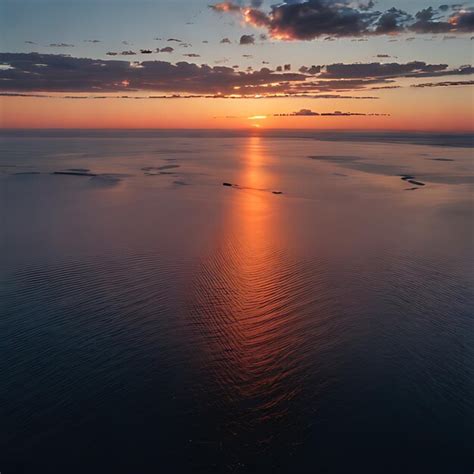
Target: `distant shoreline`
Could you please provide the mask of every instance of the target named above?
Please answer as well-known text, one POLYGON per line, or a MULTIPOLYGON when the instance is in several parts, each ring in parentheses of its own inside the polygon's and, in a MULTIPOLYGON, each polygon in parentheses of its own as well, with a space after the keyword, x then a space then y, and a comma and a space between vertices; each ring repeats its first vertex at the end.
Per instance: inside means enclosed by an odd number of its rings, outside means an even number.
POLYGON ((229 129, 67 129, 0 129, 0 137, 25 137, 90 138, 128 138, 137 137, 148 138, 179 137, 202 138, 229 138, 253 136, 260 136, 270 138, 299 139, 326 141, 370 142, 410 144, 418 145, 474 148, 474 132, 455 133, 441 132, 372 131, 337 130, 321 131, 303 129, 299 130, 277 129, 261 129, 257 131, 242 129, 235 130, 229 129))

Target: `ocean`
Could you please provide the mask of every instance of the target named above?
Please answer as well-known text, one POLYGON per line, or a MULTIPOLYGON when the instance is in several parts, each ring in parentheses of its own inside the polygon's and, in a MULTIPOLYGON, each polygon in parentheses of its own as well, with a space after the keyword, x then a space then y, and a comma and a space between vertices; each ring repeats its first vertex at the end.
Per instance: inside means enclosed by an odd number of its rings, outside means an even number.
POLYGON ((1 261, 0 270, 0 467, 1 473, 175 473, 179 472, 258 473, 471 473, 474 465, 473 200, 473 135, 286 131, 26 131, 0 132, 1 261))

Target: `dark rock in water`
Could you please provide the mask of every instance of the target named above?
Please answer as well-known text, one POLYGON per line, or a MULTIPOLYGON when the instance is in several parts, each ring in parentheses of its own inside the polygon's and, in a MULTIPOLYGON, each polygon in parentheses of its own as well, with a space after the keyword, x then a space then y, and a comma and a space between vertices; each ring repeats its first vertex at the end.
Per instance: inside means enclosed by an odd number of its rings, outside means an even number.
POLYGON ((56 171, 51 174, 59 175, 63 175, 82 176, 88 176, 90 177, 97 176, 96 174, 88 172, 67 171, 66 171, 56 171))
POLYGON ((415 179, 415 176, 407 175, 400 175, 401 177, 401 179, 407 181, 405 180, 415 179))
POLYGON ((223 182, 222 184, 223 186, 227 186, 231 187, 234 185, 232 184, 227 182, 223 182))
POLYGON ((408 182, 412 184, 414 184, 418 186, 425 186, 425 183, 420 182, 412 179, 409 179, 408 182))
POLYGON ((272 191, 272 193, 278 195, 283 194, 283 192, 279 191, 272 191))

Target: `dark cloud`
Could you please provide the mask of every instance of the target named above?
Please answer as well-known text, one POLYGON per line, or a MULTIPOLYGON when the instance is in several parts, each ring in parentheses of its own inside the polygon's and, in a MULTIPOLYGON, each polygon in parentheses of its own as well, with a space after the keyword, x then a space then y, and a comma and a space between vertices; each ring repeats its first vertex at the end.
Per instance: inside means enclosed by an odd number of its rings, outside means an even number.
POLYGON ((419 11, 414 16, 402 10, 394 7, 382 12, 374 10, 374 1, 358 2, 323 0, 307 0, 301 1, 288 0, 272 5, 269 11, 264 11, 254 6, 246 7, 231 1, 221 2, 210 7, 216 11, 223 13, 236 13, 241 14, 245 22, 253 26, 266 29, 272 38, 287 40, 310 40, 321 37, 325 37, 329 40, 338 37, 355 37, 375 35, 399 34, 409 31, 416 33, 461 33, 474 31, 474 12, 471 8, 443 7, 436 9, 429 7, 419 11))
POLYGON ((276 92, 283 89, 291 82, 305 80, 305 76, 298 73, 277 74, 266 67, 250 73, 236 71, 232 68, 221 66, 198 65, 186 62, 171 63, 163 61, 145 61, 137 63, 121 60, 103 60, 71 57, 69 56, 33 53, 0 53, 0 63, 9 67, 0 69, 0 92, 104 92, 149 90, 167 92, 210 94, 235 94, 238 89, 240 94, 252 95, 268 91, 267 84, 282 83, 281 87, 268 92, 276 92))
POLYGON ((174 48, 167 46, 169 47, 161 48, 160 51, 162 53, 172 53, 174 50, 174 48))
POLYGON ((300 67, 299 71, 302 73, 313 75, 318 74, 321 72, 322 67, 321 66, 317 66, 313 65, 309 67, 303 66, 300 67))
POLYGON ((381 63, 377 62, 371 63, 341 64, 334 64, 326 66, 325 70, 321 73, 321 77, 328 78, 382 78, 405 77, 411 74, 436 73, 447 70, 448 64, 429 64, 419 61, 414 61, 405 64, 395 63, 381 63))
POLYGON ((168 38, 167 41, 170 42, 175 42, 182 43, 183 41, 179 39, 173 38, 168 38))
POLYGON ((416 21, 410 26, 410 30, 415 32, 422 33, 444 33, 451 30, 452 26, 449 22, 445 21, 438 21, 437 13, 432 7, 428 7, 416 13, 415 17, 416 21))
POLYGON ((340 111, 330 112, 323 112, 321 113, 315 112, 310 109, 299 109, 301 110, 292 113, 274 114, 274 116, 279 117, 308 117, 312 116, 323 117, 339 117, 344 116, 342 117, 355 116, 389 116, 389 114, 370 113, 370 114, 354 112, 344 112, 340 111))
MULTIPOLYGON (((243 72, 234 67, 199 65, 186 62, 171 63, 166 61, 132 61, 128 60, 75 58, 68 55, 29 53, 0 53, 0 91, 14 93, 62 92, 89 93, 128 91, 159 91, 165 93, 207 94, 222 97, 284 97, 309 97, 318 98, 353 92, 362 92, 374 87, 398 87, 397 80, 401 78, 423 78, 474 74, 474 67, 467 65, 453 70, 442 64, 433 65, 422 62, 400 63, 336 64, 321 66, 301 67, 298 72, 289 72, 289 65, 279 67, 274 71, 265 67, 259 70, 243 72)), ((110 51, 107 55, 118 55, 110 51)))
POLYGON ((382 14, 375 24, 375 28, 374 33, 379 35, 388 34, 395 34, 404 31, 406 22, 408 22, 412 17, 407 13, 399 9, 391 8, 386 12, 382 14))
POLYGON ((140 49, 140 53, 143 54, 152 54, 153 52, 152 50, 146 49, 140 49))
POLYGON ((298 111, 290 115, 299 116, 319 116, 320 114, 309 109, 302 109, 298 111))
POLYGON ((195 53, 187 53, 189 54, 184 54, 183 56, 191 58, 196 58, 200 57, 200 55, 195 53))
POLYGON ((474 85, 474 81, 470 80, 468 81, 449 81, 434 83, 429 83, 415 84, 410 87, 421 88, 444 87, 461 86, 469 86, 474 85))
POLYGON ((253 35, 242 35, 240 38, 239 44, 242 45, 250 45, 255 43, 255 36, 253 35))
POLYGON ((130 56, 138 54, 134 51, 130 50, 126 50, 119 53, 119 54, 123 56, 130 56))
POLYGON ((95 39, 85 39, 84 42, 96 44, 96 43, 100 43, 102 41, 95 39))
POLYGON ((457 12, 451 16, 450 20, 454 26, 457 31, 469 33, 474 31, 474 12, 472 9, 465 11, 457 12))
MULTIPOLYGON (((157 95, 141 96, 119 95, 104 95, 100 96, 92 95, 85 96, 57 95, 38 94, 28 93, 18 93, 0 92, 0 97, 24 97, 39 98, 62 99, 104 100, 107 99, 132 99, 136 100, 155 99, 159 99, 163 100, 168 99, 196 99, 200 98, 213 99, 236 99, 239 97, 219 94, 188 94, 157 95)), ((309 99, 327 99, 374 100, 379 97, 369 96, 351 96, 335 94, 328 94, 310 95, 306 94, 284 95, 280 94, 278 95, 266 95, 265 98, 278 99, 293 97, 309 99)), ((260 96, 248 96, 247 99, 260 99, 260 96)))
POLYGON ((35 45, 38 44, 32 41, 28 41, 30 40, 24 42, 27 43, 25 44, 35 45))
POLYGON ((231 44, 231 43, 230 39, 226 37, 227 38, 223 38, 220 42, 220 43, 225 44, 231 44))

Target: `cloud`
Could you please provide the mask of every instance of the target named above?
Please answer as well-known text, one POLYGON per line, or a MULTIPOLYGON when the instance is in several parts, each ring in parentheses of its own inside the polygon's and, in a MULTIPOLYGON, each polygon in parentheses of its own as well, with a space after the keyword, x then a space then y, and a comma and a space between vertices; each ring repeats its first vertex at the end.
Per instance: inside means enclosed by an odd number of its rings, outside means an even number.
POLYGON ((242 35, 240 38, 239 44, 242 45, 247 45, 254 44, 255 42, 255 36, 253 35, 242 35))
POLYGON ((213 5, 208 6, 215 11, 223 13, 228 12, 240 12, 242 8, 238 5, 231 2, 224 1, 213 5))
POLYGON ((53 43, 49 44, 49 47, 61 48, 74 47, 74 45, 73 44, 63 43, 53 43))
POLYGON ((226 37, 227 38, 223 38, 220 42, 222 44, 231 44, 231 43, 230 39, 226 37))
POLYGON ((267 30, 270 37, 283 40, 310 40, 321 37, 333 38, 340 37, 356 37, 376 35, 392 35, 410 31, 414 33, 462 33, 474 31, 474 11, 469 8, 447 8, 441 7, 437 9, 429 7, 419 11, 414 16, 400 9, 392 8, 382 12, 374 10, 374 2, 350 2, 346 0, 337 1, 329 0, 287 0, 271 6, 269 11, 264 11, 254 5, 247 7, 231 1, 221 2, 210 6, 213 10, 222 13, 229 13, 240 14, 245 22, 249 25, 267 30))
MULTIPOLYGON (((23 97, 38 98, 61 99, 103 100, 132 99, 136 100, 155 99, 165 100, 188 99, 197 99, 201 98, 212 99, 239 99, 235 96, 228 96, 220 94, 183 94, 161 95, 136 96, 126 95, 89 95, 83 96, 38 94, 30 93, 0 92, 0 97, 23 97)), ((369 100, 375 100, 379 97, 369 96, 352 96, 333 94, 322 94, 318 95, 298 94, 290 97, 310 99, 330 99, 369 100)), ((268 95, 264 97, 267 99, 286 99, 291 96, 279 94, 280 95, 268 95)), ((257 100, 262 97, 250 96, 245 98, 257 100)))
POLYGON ((305 80, 305 76, 298 73, 290 73, 278 74, 267 68, 248 73, 235 71, 232 67, 200 65, 184 62, 172 63, 164 61, 143 61, 138 63, 122 60, 104 60, 72 57, 64 55, 57 55, 33 53, 0 53, 0 63, 8 68, 0 68, 0 91, 7 92, 84 92, 88 93, 143 90, 169 92, 208 94, 234 94, 253 95, 264 92, 274 92, 285 89, 292 82, 305 80), (281 84, 270 91, 268 84, 281 84))
POLYGON ((327 78, 337 78, 342 79, 351 78, 383 78, 406 77, 413 74, 418 75, 426 73, 431 73, 446 72, 448 68, 448 64, 429 64, 419 61, 413 61, 411 62, 402 64, 398 63, 379 63, 381 62, 347 64, 341 63, 329 65, 323 70, 320 77, 327 78))
POLYGON ((189 54, 184 54, 183 56, 191 58, 196 58, 200 57, 200 55, 195 53, 187 53, 189 54))
POLYGON ((474 81, 470 80, 468 81, 450 81, 434 83, 433 82, 429 83, 424 83, 411 85, 411 87, 420 88, 444 87, 463 86, 469 86, 474 85, 474 81))
POLYGON ((167 46, 169 47, 161 48, 160 51, 162 53, 172 53, 174 50, 174 48, 167 46))
POLYGON ((288 113, 274 114, 275 117, 309 117, 313 116, 322 117, 337 117, 360 116, 389 116, 389 114, 370 113, 370 114, 365 113, 336 111, 334 112, 323 112, 321 113, 315 112, 310 109, 300 109, 299 111, 288 113))
POLYGON ((102 41, 95 39, 85 39, 84 42, 96 44, 96 43, 100 43, 102 41))
POLYGON ((140 49, 140 53, 143 54, 152 54, 153 52, 152 50, 146 49, 140 49))
MULTIPOLYGON (((56 93, 111 93, 121 91, 148 91, 168 93, 208 95, 223 97, 296 97, 329 98, 352 92, 362 92, 374 87, 398 87, 397 80, 401 78, 428 78, 474 74, 474 68, 468 65, 452 69, 443 64, 427 64, 423 62, 400 63, 336 64, 321 66, 301 67, 298 72, 289 72, 289 65, 279 67, 275 70, 265 67, 258 70, 245 72, 233 67, 200 65, 182 61, 175 64, 165 61, 132 61, 128 60, 76 58, 68 55, 31 53, 0 53, 0 91, 15 93, 37 93, 41 92, 56 93)), ((120 53, 108 52, 109 57, 120 53)))
POLYGON ((170 38, 166 40, 169 42, 174 42, 183 43, 183 41, 179 39, 174 38, 170 38))

